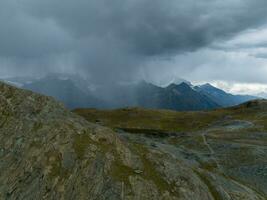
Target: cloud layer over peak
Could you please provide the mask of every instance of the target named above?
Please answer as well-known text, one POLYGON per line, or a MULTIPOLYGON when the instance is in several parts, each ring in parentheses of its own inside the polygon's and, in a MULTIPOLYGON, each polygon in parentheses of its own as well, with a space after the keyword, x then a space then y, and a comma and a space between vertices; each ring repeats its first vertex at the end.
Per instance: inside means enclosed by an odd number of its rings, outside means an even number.
MULTIPOLYGON (((207 66, 216 63, 213 56, 220 51, 239 51, 242 46, 224 46, 223 44, 251 29, 257 30, 266 25, 267 13, 266 14, 267 4, 266 0, 198 0, 182 0, 178 1, 172 0, 163 1, 159 0, 74 0, 11 0, 0 2, 0 73, 4 75, 37 74, 51 72, 79 73, 90 77, 93 82, 109 82, 117 80, 122 81, 133 79, 141 79, 148 74, 153 78, 159 78, 162 71, 173 72, 182 77, 193 79, 200 78, 207 79, 207 72, 201 74, 202 69, 208 69, 209 79, 219 78, 215 75, 220 70, 223 76, 230 63, 220 63, 220 69, 215 66, 207 66), (198 54, 205 54, 205 58, 196 60, 203 62, 193 64, 190 57, 198 54), (214 50, 214 45, 220 46, 221 50, 214 50), (165 64, 161 66, 153 68, 153 64, 157 65, 165 64), (210 52, 211 60, 208 54, 202 52, 210 52)), ((265 50, 253 52, 255 59, 252 63, 259 57, 264 57, 265 50)), ((247 58, 244 61, 228 61, 236 64, 242 64, 247 58)), ((227 53, 226 62, 232 56, 227 53)), ((265 63, 261 62, 261 67, 266 68, 265 63)), ((247 81, 245 79, 237 77, 237 80, 247 81)), ((227 79, 236 79, 233 75, 227 79)), ((242 69, 241 66, 231 66, 242 69)), ((251 44, 254 48, 257 44, 251 44)), ((243 59, 241 55, 238 59, 243 59)))

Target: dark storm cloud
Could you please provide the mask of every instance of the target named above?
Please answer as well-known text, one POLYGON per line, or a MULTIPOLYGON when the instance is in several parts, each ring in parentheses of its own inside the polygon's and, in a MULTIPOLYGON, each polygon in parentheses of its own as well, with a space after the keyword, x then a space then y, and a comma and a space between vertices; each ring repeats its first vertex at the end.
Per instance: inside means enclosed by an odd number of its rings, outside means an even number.
POLYGON ((12 0, 10 1, 0 3, 0 25, 1 23, 0 36, 1 43, 0 50, 0 55, 8 57, 19 57, 26 58, 39 57, 43 55, 53 55, 61 52, 65 50, 68 43, 68 37, 67 32, 62 31, 52 20, 40 20, 24 13, 19 3, 14 3, 17 2, 12 0))
POLYGON ((193 0, 179 0, 181 1, 169 0, 165 1, 159 0, 92 0, 88 1, 84 0, 64 0, 49 0, 45 1, 27 0, 29 6, 25 5, 34 17, 48 18, 52 19, 79 38, 84 37, 96 36, 105 38, 110 37, 122 40, 125 44, 130 46, 138 54, 151 55, 155 55, 177 51, 190 51, 207 45, 216 39, 229 37, 238 32, 248 28, 253 27, 265 22, 266 16, 267 2, 264 0, 246 0, 242 1, 238 0, 225 1, 217 0, 203 0, 199 1, 193 0))
POLYGON ((208 46, 213 42, 230 38, 241 31, 251 28, 256 28, 266 22, 267 14, 266 15, 267 0, 197 0, 117 0, 21 0, 0 1, 0 22, 1 26, 0 35, 0 61, 8 59, 8 67, 15 69, 29 69, 39 72, 41 67, 45 71, 56 71, 60 67, 61 71, 65 69, 87 74, 96 81, 105 77, 103 81, 112 80, 134 78, 144 63, 152 59, 193 51, 208 46))

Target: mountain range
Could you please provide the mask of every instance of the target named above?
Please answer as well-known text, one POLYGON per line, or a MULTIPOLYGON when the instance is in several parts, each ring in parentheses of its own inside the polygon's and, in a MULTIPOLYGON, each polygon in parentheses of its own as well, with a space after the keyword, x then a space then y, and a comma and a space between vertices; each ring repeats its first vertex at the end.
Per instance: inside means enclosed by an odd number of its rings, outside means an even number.
POLYGON ((258 97, 247 95, 234 95, 226 92, 213 86, 210 84, 203 84, 205 85, 196 86, 193 88, 197 91, 205 95, 215 102, 219 105, 223 107, 227 107, 236 105, 255 99, 259 98, 258 97))
POLYGON ((243 95, 234 95, 226 92, 209 84, 194 86, 189 81, 176 82, 163 87, 158 86, 154 84, 143 81, 135 83, 121 84, 113 84, 111 87, 102 85, 92 86, 89 81, 78 76, 74 76, 58 74, 50 74, 50 75, 40 78, 17 77, 6 79, 4 81, 22 88, 53 97, 62 102, 70 109, 79 108, 94 108, 111 109, 123 107, 139 107, 161 109, 167 109, 179 111, 190 111, 209 110, 224 107, 234 106, 250 100, 257 99, 255 96, 243 95))

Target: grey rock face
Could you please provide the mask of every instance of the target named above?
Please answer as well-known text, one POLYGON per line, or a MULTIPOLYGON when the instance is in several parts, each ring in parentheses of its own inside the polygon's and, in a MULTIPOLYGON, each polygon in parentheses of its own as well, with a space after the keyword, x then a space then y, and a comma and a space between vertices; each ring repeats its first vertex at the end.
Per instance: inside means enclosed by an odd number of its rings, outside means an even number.
MULTIPOLYGON (((76 115, 68 111, 60 104, 48 97, 38 95, 28 91, 20 90, 4 84, 0 84, 0 154, 1 158, 0 163, 0 199, 177 199, 177 196, 169 190, 168 185, 163 188, 159 188, 162 183, 154 183, 153 176, 140 173, 135 173, 135 169, 145 172, 150 169, 144 167, 144 162, 138 153, 130 149, 128 143, 124 142, 111 130, 88 122, 76 115)), ((209 195, 209 191, 204 188, 201 192, 209 195)), ((194 192, 192 188, 187 188, 190 193, 194 192)), ((200 180, 197 184, 201 187, 200 180)), ((198 196, 198 190, 194 196, 198 196)))

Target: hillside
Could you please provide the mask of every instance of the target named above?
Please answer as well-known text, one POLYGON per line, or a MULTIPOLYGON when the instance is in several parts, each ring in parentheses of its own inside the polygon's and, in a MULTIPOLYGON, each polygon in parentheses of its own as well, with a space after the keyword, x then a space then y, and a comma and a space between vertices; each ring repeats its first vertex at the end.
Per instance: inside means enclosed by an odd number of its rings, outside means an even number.
MULTIPOLYGON (((234 108, 230 111, 220 111, 238 113, 241 117, 243 112, 255 113, 250 120, 254 117, 260 120, 254 128, 249 122, 241 121, 234 121, 228 125, 213 123, 212 127, 204 132, 199 131, 191 132, 189 126, 184 128, 187 132, 174 131, 162 136, 155 132, 151 135, 143 134, 142 128, 151 132, 145 124, 151 128, 157 129, 152 123, 156 124, 154 120, 161 122, 168 121, 171 116, 178 116, 182 120, 184 114, 167 111, 156 111, 132 109, 121 110, 127 118, 121 120, 118 116, 112 124, 117 127, 129 119, 129 125, 115 128, 109 124, 110 128, 106 128, 98 123, 105 124, 100 117, 94 119, 89 116, 90 110, 83 110, 88 114, 87 118, 95 123, 89 122, 66 109, 51 98, 36 94, 0 83, 0 183, 0 199, 115 199, 138 199, 142 200, 151 199, 183 199, 188 200, 205 199, 265 199, 266 195, 266 138, 265 127, 259 125, 265 121, 265 104, 261 105, 254 111, 254 102, 239 109, 234 108), (159 120, 157 112, 165 115, 159 120), (242 128, 243 135, 236 128, 242 128), (140 118, 142 113, 147 117, 140 118), (225 133, 220 130, 223 126, 225 133), (150 119, 152 113, 156 115, 150 119), (123 129, 127 127, 129 131, 123 129)), ((206 128, 212 119, 205 119, 205 114, 198 113, 203 116, 199 122, 203 123, 201 127, 206 128)), ((186 113, 184 120, 196 119, 195 113, 186 113)), ((94 110, 94 116, 102 112, 94 110)), ((176 130, 175 125, 169 130, 176 130)))
POLYGON ((267 197, 267 155, 267 101, 261 100, 245 103, 239 106, 207 112, 178 112, 163 110, 157 110, 134 108, 119 109, 117 110, 101 111, 93 109, 77 109, 74 112, 84 117, 89 121, 108 126, 119 133, 125 140, 134 142, 139 145, 160 153, 165 157, 169 156, 175 159, 179 162, 184 162, 199 175, 208 186, 215 199, 263 199, 267 197), (254 195, 248 195, 252 190, 254 195))
POLYGON ((215 123, 221 120, 225 121, 238 120, 243 120, 252 121, 256 127, 260 127, 264 130, 267 130, 267 100, 254 100, 237 106, 226 108, 217 109, 213 111, 182 112, 179 112, 168 110, 144 109, 140 108, 128 108, 112 110, 83 109, 76 109, 74 112, 93 122, 97 122, 113 128, 133 128, 135 129, 139 127, 145 129, 163 130, 168 132, 185 131, 197 131, 204 130, 210 127, 215 123))

